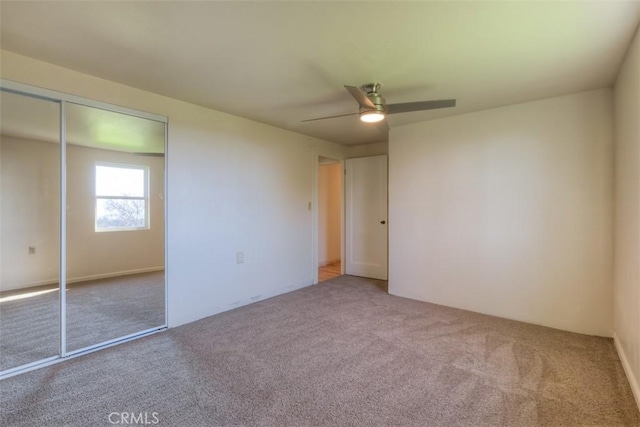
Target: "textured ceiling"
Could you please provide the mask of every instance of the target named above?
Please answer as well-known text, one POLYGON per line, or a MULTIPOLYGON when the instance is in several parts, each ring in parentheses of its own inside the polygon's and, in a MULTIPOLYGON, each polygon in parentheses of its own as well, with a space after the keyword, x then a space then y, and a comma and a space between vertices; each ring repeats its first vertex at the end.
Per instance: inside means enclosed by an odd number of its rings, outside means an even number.
POLYGON ((531 1, 337 2, 333 1, 297 2, 184 2, 21 2, 1 1, 1 48, 93 75, 331 141, 353 145, 387 140, 385 129, 361 123, 355 116, 305 123, 304 119, 357 112, 357 104, 343 87, 377 81, 382 83, 382 93, 388 103, 447 98, 457 98, 456 108, 391 115, 388 119, 390 127, 451 115, 608 86, 612 84, 640 18, 640 1, 531 1))

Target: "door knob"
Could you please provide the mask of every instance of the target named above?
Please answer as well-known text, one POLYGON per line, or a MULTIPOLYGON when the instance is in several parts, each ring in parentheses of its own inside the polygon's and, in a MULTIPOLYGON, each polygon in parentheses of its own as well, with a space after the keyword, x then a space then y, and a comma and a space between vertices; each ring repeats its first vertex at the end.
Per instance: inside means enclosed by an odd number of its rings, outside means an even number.
POLYGON ((387 221, 383 220, 379 223, 384 224, 386 224, 386 222, 387 221))

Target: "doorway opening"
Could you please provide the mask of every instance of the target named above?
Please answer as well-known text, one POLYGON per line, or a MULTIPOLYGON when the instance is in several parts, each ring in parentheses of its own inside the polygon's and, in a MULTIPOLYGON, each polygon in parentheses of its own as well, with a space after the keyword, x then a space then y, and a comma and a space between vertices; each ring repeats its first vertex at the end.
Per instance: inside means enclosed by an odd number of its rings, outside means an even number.
POLYGON ((326 281, 342 275, 343 270, 342 249, 343 187, 343 167, 340 160, 319 156, 318 160, 317 187, 317 222, 318 232, 317 237, 318 283, 326 281))

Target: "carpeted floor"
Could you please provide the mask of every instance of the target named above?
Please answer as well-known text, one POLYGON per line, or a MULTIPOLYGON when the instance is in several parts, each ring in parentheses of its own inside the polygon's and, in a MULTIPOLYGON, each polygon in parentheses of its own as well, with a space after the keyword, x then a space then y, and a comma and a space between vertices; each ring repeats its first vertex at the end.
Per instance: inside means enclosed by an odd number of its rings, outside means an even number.
MULTIPOLYGON (((67 350, 72 351, 151 328, 164 325, 164 272, 154 272, 69 284, 67 290, 67 350)), ((0 302, 0 370, 11 368, 59 354, 59 325, 60 319, 59 296, 57 287, 42 287, 4 293, 2 297, 18 295, 31 292, 46 292, 31 297, 12 301, 0 302)))
POLYGON ((2 381, 0 387, 2 405, 0 426, 107 426, 132 414, 163 426, 371 426, 392 425, 425 426, 477 426, 494 425, 517 426, 595 426, 640 425, 640 415, 611 340, 571 333, 390 296, 383 291, 386 282, 345 276, 234 310, 174 329, 2 381))

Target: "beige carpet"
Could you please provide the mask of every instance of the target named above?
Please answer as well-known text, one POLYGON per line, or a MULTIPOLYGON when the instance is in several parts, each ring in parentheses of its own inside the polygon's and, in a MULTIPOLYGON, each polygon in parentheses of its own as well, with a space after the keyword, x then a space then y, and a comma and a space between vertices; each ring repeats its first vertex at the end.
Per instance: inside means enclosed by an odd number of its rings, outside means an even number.
POLYGON ((2 404, 0 426, 42 426, 47 425, 92 426, 109 425, 110 413, 145 414, 162 426, 370 426, 393 425, 432 426, 580 426, 640 425, 640 416, 611 340, 570 333, 390 296, 381 290, 385 282, 344 276, 330 281, 218 315, 159 334, 0 382, 2 404))

